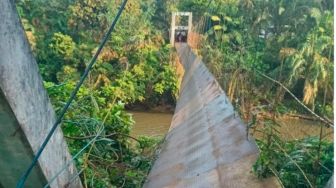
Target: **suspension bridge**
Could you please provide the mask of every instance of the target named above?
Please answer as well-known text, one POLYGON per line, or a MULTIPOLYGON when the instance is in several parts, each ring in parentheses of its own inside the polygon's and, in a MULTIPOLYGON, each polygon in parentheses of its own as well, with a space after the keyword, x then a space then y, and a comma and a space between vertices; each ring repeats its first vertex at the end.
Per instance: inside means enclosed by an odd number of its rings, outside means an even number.
MULTIPOLYGON (((279 184, 275 178, 260 180, 252 172, 252 167, 258 156, 259 150, 254 140, 248 133, 247 127, 235 112, 233 106, 216 80, 190 46, 191 42, 192 13, 174 13, 172 18, 171 41, 177 51, 180 61, 184 68, 184 74, 180 88, 180 92, 170 129, 165 138, 164 143, 144 186, 149 188, 172 187, 268 187, 279 187, 279 184), (176 43, 176 37, 175 30, 184 30, 187 34, 188 38, 186 43, 176 43), (188 26, 175 26, 175 16, 188 16, 188 26)), ((43 87, 42 79, 38 72, 38 67, 31 52, 17 13, 11 1, 1 0, 0 5, 0 16, 5 22, 0 26, 0 95, 0 171, 4 173, 0 177, 0 187, 15 187, 19 177, 34 157, 56 119, 46 92, 43 87)), ((55 132, 38 161, 38 168, 33 169, 25 187, 42 187, 46 184, 51 187, 82 187, 77 171, 69 153, 60 128, 56 128, 55 132)))
POLYGON ((252 173, 252 166, 255 162, 258 156, 258 149, 256 144, 252 137, 248 134, 246 126, 235 112, 229 100, 214 77, 209 71, 202 61, 193 51, 189 44, 195 46, 195 41, 191 36, 195 36, 197 31, 194 29, 192 34, 192 12, 172 13, 171 36, 171 44, 175 46, 181 63, 184 68, 184 74, 180 88, 180 93, 171 125, 161 152, 150 173, 144 187, 154 188, 159 187, 270 187, 278 187, 276 180, 273 177, 262 181, 256 178, 252 173), (188 16, 188 26, 176 25, 176 20, 178 16, 188 16), (187 41, 176 43, 177 31, 187 33, 187 41))
POLYGON ((159 187, 277 187, 276 180, 272 178, 262 181, 256 178, 251 172, 252 167, 258 156, 258 149, 252 137, 247 134, 246 126, 240 119, 235 112, 230 102, 216 80, 208 70, 200 58, 196 56, 188 45, 183 43, 176 45, 180 60, 183 65, 185 72, 181 86, 181 90, 170 129, 166 137, 162 150, 149 175, 148 180, 144 187, 148 187, 152 188, 159 187))

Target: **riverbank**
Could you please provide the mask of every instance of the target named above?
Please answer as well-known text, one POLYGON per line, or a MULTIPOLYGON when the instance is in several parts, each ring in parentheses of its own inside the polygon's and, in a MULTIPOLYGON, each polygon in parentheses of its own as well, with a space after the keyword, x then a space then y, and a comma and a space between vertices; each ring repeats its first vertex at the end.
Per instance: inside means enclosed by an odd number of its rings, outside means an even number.
POLYGON ((161 113, 169 113, 173 114, 175 109, 175 105, 171 104, 160 104, 155 106, 151 106, 139 103, 140 104, 136 103, 134 104, 130 104, 125 106, 125 108, 127 111, 138 112, 161 113))

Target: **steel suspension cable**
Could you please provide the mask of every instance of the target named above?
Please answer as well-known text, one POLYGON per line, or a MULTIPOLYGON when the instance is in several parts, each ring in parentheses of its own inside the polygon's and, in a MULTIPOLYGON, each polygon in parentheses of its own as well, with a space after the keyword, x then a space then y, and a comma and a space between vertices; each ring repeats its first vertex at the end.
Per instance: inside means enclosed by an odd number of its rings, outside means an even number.
POLYGON ((334 126, 333 122, 328 119, 324 117, 322 117, 317 114, 312 110, 310 109, 297 98, 290 90, 281 83, 278 81, 264 74, 257 70, 254 71, 263 77, 266 78, 271 81, 279 85, 280 86, 288 92, 295 100, 296 101, 306 110, 313 115, 319 120, 325 123, 329 126, 333 128, 334 128, 334 126))
POLYGON ((63 108, 48 134, 47 136, 38 150, 32 161, 32 162, 25 172, 20 178, 16 187, 19 188, 23 188, 26 181, 29 175, 34 167, 38 161, 39 158, 49 141, 58 126, 61 122, 64 116, 77 94, 77 93, 84 82, 88 74, 95 63, 104 46, 110 37, 114 29, 116 24, 120 17, 124 9, 127 2, 127 0, 124 0, 121 5, 116 16, 112 22, 112 24, 102 40, 95 54, 90 61, 89 65, 88 65, 80 79, 75 88, 71 94, 66 104, 63 108))
MULTIPOLYGON (((71 160, 66 163, 50 180, 44 187, 45 188, 49 187, 50 186, 52 182, 54 182, 59 175, 74 161, 75 161, 76 158, 79 157, 80 154, 93 143, 96 142, 98 137, 101 136, 104 130, 104 125, 102 125, 102 126, 96 135, 83 147, 73 156, 71 160)), ((72 179, 78 176, 81 173, 77 173, 72 179)))

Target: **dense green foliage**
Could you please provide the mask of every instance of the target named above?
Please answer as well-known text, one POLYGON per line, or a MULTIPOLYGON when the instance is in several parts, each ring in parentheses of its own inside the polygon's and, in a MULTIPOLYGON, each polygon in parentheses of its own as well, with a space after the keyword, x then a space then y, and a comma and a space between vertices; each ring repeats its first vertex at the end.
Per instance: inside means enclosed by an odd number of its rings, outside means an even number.
POLYGON ((279 131, 280 125, 269 119, 264 122, 263 128, 261 130, 263 134, 262 138, 256 140, 261 151, 259 158, 253 168, 258 177, 265 178, 272 176, 276 176, 284 187, 319 187, 323 188, 333 173, 333 159, 334 155, 333 150, 333 143, 327 140, 314 136, 309 136, 303 139, 286 140, 281 138, 281 135, 279 131))
POLYGON ((222 29, 216 31, 212 28, 207 28, 208 23, 204 23, 206 32, 200 53, 207 62, 211 62, 209 66, 222 83, 232 100, 240 99, 240 105, 246 110, 249 104, 245 104, 241 101, 251 101, 246 97, 251 96, 265 99, 265 93, 276 93, 277 103, 282 102, 285 95, 283 88, 271 84, 254 71, 259 71, 271 76, 284 84, 313 109, 317 106, 327 103, 325 106, 331 107, 333 94, 333 36, 333 2, 329 0, 308 2, 299 0, 291 1, 280 0, 262 1, 246 0, 234 1, 230 0, 220 1, 213 0, 211 4, 207 1, 198 1, 189 0, 181 2, 181 9, 194 11, 203 10, 205 16, 216 15, 221 18, 220 25, 222 29), (246 90, 250 90, 254 95, 246 95, 246 90))
MULTIPOLYGON (((159 104, 173 104, 177 93, 177 80, 174 68, 171 64, 170 47, 165 41, 166 37, 162 31, 162 25, 166 24, 167 19, 158 19, 155 13, 159 11, 163 14, 168 14, 166 7, 171 6, 152 1, 142 1, 130 0, 117 25, 115 31, 100 55, 97 62, 68 111, 62 123, 62 128, 67 139, 71 153, 75 154, 98 134, 102 135, 76 160, 79 171, 83 170, 80 176, 85 187, 140 187, 144 181, 152 163, 156 146, 160 140, 156 138, 134 138, 129 135, 134 122, 130 114, 125 112, 125 105, 137 103, 150 108, 159 104), (157 28, 156 25, 161 23, 161 27, 157 28)), ((32 1, 28 0, 18 0, 17 9, 21 17, 29 41, 36 58, 47 89, 56 112, 62 108, 91 58, 104 34, 116 13, 121 1, 91 0, 53 0, 49 1, 41 0, 32 1)))
POLYGON ((309 138, 302 140, 286 141, 282 139, 277 127, 276 118, 279 114, 310 114, 287 93, 284 88, 261 75, 267 75, 281 83, 290 90, 306 105, 322 117, 333 118, 333 24, 333 0, 312 1, 292 0, 211 0, 184 0, 179 3, 180 10, 193 12, 195 32, 201 34, 197 51, 224 89, 239 113, 248 122, 251 127, 261 124, 258 128, 264 136, 257 141, 262 153, 255 166, 254 170, 259 177, 265 177, 277 175, 285 187, 323 187, 333 172, 333 143, 325 139, 309 138), (217 16, 221 19, 219 25, 215 26, 210 20, 211 16, 217 16), (256 119, 258 114, 265 114, 272 116, 271 120, 256 119), (298 164, 307 177, 306 179, 301 171, 294 163, 298 164), (318 164, 323 164, 325 168, 318 164))
MULTIPOLYGON (((284 141, 279 134, 275 118, 271 119, 255 120, 260 111, 276 116, 280 113, 308 113, 305 109, 298 105, 282 87, 264 78, 260 73, 271 76, 288 88, 311 109, 321 116, 332 118, 333 84, 333 2, 329 0, 313 1, 291 0, 170 0, 148 0, 144 1, 130 0, 112 36, 100 55, 96 64, 63 121, 62 126, 72 154, 76 153, 96 135, 101 134, 97 139, 76 161, 79 170, 83 170, 80 176, 85 187, 140 187, 144 181, 152 162, 155 149, 159 140, 145 137, 133 138, 129 134, 134 122, 129 114, 125 112, 125 105, 140 104, 149 108, 164 103, 174 103, 178 88, 175 71, 171 64, 171 47, 167 43, 170 20, 170 12, 174 10, 192 11, 196 31, 202 34, 198 51, 228 95, 235 107, 246 121, 252 121, 249 125, 262 121, 264 126, 261 130, 264 136, 257 141, 261 151, 260 157, 253 168, 258 177, 277 176, 285 187, 323 187, 333 171, 333 143, 323 139, 311 137, 300 140, 284 141), (215 30, 212 26, 209 18, 214 15, 218 16, 221 21, 215 30)), ((18 0, 17 5, 27 36, 38 62, 39 67, 52 102, 57 113, 62 108, 112 20, 121 1, 93 0, 18 0)))
POLYGON ((266 152, 262 152, 260 157, 254 167, 254 169, 259 176, 264 178, 270 176, 277 175, 285 187, 309 187, 309 184, 304 176, 306 176, 312 185, 323 188, 331 176, 332 169, 326 168, 333 166, 333 144, 326 141, 322 141, 320 146, 319 138, 313 137, 300 140, 291 141, 279 144, 275 142, 269 146, 261 141, 257 144, 266 152), (322 154, 320 160, 320 164, 316 163, 317 159, 314 155, 319 146, 322 154), (273 152, 279 150, 279 146, 286 152, 273 152), (295 163, 300 167, 305 174, 297 170, 298 168, 295 163), (290 157, 293 161, 289 160, 290 157))

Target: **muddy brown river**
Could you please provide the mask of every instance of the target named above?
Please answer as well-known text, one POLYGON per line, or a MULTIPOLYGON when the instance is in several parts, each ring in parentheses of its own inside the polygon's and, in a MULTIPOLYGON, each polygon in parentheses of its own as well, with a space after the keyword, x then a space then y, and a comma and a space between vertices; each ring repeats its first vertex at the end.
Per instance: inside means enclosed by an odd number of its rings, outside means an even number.
POLYGON ((135 123, 131 131, 131 135, 136 137, 144 135, 145 136, 163 136, 168 132, 173 115, 172 113, 163 113, 147 112, 127 111, 132 114, 133 114, 133 118, 135 121, 135 123))
MULTIPOLYGON (((131 135, 137 137, 142 135, 147 136, 164 136, 168 132, 173 114, 171 113, 142 112, 135 111, 127 111, 133 115, 133 119, 135 120, 135 124, 132 129, 131 135)), ((302 119, 286 118, 281 118, 277 120, 281 125, 281 127, 277 127, 281 134, 281 137, 288 140, 297 139, 303 138, 307 136, 318 136, 320 132, 320 124, 315 121, 306 120, 302 119)), ((329 128, 323 128, 323 133, 327 135, 328 140, 333 140, 333 129, 329 128)), ((255 137, 259 138, 262 136, 256 132, 255 137)), ((258 125, 258 129, 262 129, 262 125, 258 125)))

